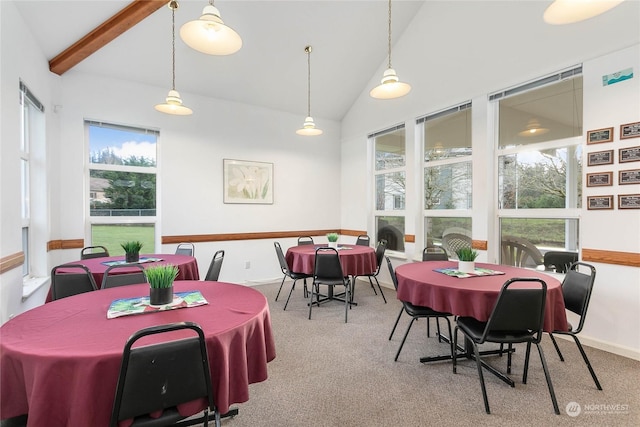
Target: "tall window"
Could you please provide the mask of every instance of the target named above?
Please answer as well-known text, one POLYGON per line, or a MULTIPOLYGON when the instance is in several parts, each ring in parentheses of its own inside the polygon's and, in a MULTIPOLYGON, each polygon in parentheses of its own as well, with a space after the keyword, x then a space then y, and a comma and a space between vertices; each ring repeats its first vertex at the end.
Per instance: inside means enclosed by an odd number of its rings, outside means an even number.
POLYGON ((455 257, 452 248, 448 247, 446 235, 452 233, 466 235, 471 243, 471 222, 470 211, 472 207, 472 169, 471 156, 472 152, 471 127, 471 102, 417 119, 418 125, 422 125, 423 150, 424 156, 423 160, 424 220, 425 246, 443 246, 450 257, 455 257))
POLYGON ((22 249, 25 259, 23 266, 23 277, 27 278, 40 272, 34 271, 33 265, 34 243, 32 216, 33 203, 32 184, 32 165, 34 161, 31 150, 35 147, 44 151, 44 107, 22 82, 20 82, 21 124, 20 157, 21 220, 21 228, 22 249))
POLYGON ((405 221, 405 185, 406 169, 405 132, 404 125, 399 125, 395 127, 369 136, 369 139, 373 141, 375 166, 374 170, 375 190, 375 215, 376 241, 383 239, 387 241, 387 249, 394 251, 404 251, 405 221))
POLYGON ((498 224, 502 248, 500 260, 504 263, 513 263, 507 252, 510 244, 522 244, 530 254, 525 266, 542 268, 542 258, 547 251, 554 250, 577 252, 578 246, 579 209, 581 205, 582 169, 582 85, 581 66, 510 90, 491 95, 498 116, 497 139, 498 224))
POLYGON ((155 253, 156 195, 156 151, 158 131, 87 121, 86 126, 89 149, 89 179, 88 192, 89 232, 91 245, 105 245, 111 255, 117 255, 125 253, 119 244, 131 240, 140 240, 143 244, 143 253, 155 253))

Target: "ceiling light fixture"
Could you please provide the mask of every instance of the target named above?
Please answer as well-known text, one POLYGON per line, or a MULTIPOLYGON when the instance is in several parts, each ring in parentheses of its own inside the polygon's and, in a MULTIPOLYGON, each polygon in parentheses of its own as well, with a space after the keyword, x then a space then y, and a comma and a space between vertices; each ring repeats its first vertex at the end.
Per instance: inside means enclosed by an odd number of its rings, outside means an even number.
POLYGON ((528 137, 541 135, 549 132, 549 128, 543 128, 537 119, 529 119, 526 129, 518 133, 519 136, 528 137))
POLYGON ((205 6, 199 19, 188 22, 183 25, 180 30, 180 35, 183 41, 192 48, 203 53, 213 55, 228 55, 237 52, 242 46, 242 40, 238 33, 224 23, 221 18, 219 10, 213 4, 213 0, 209 0, 209 5, 205 6))
POLYGON ((555 25, 568 24, 582 21, 599 15, 611 9, 620 4, 624 0, 555 0, 552 4, 548 6, 544 13, 543 18, 546 23, 555 25))
POLYGON ((311 94, 310 85, 311 78, 310 63, 310 55, 312 51, 312 46, 305 46, 305 53, 307 54, 308 76, 308 89, 307 93, 308 97, 308 101, 307 116, 301 129, 296 130, 297 135, 310 136, 314 136, 322 134, 324 132, 320 129, 316 128, 315 124, 311 116, 310 107, 311 103, 310 98, 311 94))
POLYGON ((188 115, 192 114, 192 110, 182 104, 182 100, 179 93, 175 89, 175 11, 179 6, 178 1, 172 0, 168 2, 168 6, 172 11, 172 89, 169 91, 164 104, 156 104, 155 109, 164 113, 176 115, 188 115))
POLYGON ((370 96, 377 99, 391 99, 401 97, 407 94, 411 90, 411 86, 406 83, 400 82, 398 77, 395 71, 392 67, 391 60, 391 30, 392 26, 391 15, 391 0, 389 0, 388 5, 388 67, 383 74, 381 84, 377 86, 370 91, 370 96))

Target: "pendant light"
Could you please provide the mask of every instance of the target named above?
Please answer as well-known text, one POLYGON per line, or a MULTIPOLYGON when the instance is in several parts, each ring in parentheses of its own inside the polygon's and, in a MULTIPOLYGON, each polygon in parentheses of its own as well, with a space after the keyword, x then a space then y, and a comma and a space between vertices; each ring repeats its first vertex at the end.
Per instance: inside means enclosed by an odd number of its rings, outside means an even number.
POLYGON ((236 31, 224 24, 219 11, 213 4, 213 0, 209 0, 209 5, 205 6, 199 19, 188 22, 183 25, 180 30, 180 36, 185 43, 192 48, 203 53, 213 55, 228 55, 237 52, 242 46, 242 40, 236 31))
POLYGON ((172 89, 169 91, 164 103, 155 105, 155 109, 161 112, 174 115, 188 115, 192 114, 192 110, 186 106, 182 105, 182 101, 179 93, 175 89, 175 11, 179 6, 178 2, 174 0, 169 1, 168 6, 172 11, 172 89))
POLYGON ((370 91, 370 96, 379 99, 391 99, 401 97, 407 94, 411 90, 411 86, 406 83, 400 82, 398 77, 395 71, 392 67, 391 60, 391 30, 392 26, 391 15, 391 0, 389 0, 388 7, 388 67, 385 71, 380 85, 377 86, 370 91))
POLYGON ((550 131, 548 128, 543 128, 538 120, 532 117, 528 122, 526 129, 518 133, 519 136, 528 137, 536 136, 544 134, 550 131))
POLYGON ((620 4, 624 0, 555 0, 552 4, 548 6, 544 13, 543 18, 546 23, 558 25, 579 22, 597 16, 611 9, 620 4))
POLYGON ((311 76, 310 67, 310 55, 312 51, 312 46, 305 46, 305 53, 307 54, 308 72, 308 89, 307 93, 308 97, 308 101, 307 116, 301 129, 296 130, 297 135, 309 136, 313 136, 320 135, 324 132, 320 129, 316 128, 312 116, 311 118, 310 105, 311 105, 310 98, 311 91, 310 90, 310 80, 311 76))

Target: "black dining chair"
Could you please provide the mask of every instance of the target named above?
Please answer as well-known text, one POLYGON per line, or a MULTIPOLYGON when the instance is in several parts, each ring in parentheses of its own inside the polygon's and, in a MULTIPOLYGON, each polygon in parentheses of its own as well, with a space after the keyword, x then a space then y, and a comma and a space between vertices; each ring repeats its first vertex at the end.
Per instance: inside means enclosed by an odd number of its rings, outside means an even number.
POLYGON ((309 319, 311 319, 312 309, 314 303, 313 299, 316 295, 316 305, 320 302, 320 296, 319 285, 325 285, 329 287, 345 286, 345 323, 347 323, 348 310, 351 305, 350 291, 351 285, 348 277, 345 277, 340 261, 339 254, 335 248, 321 247, 316 249, 313 280, 309 305, 309 319))
POLYGON ((121 264, 108 267, 105 271, 100 289, 106 289, 114 287, 123 286, 134 284, 147 283, 147 279, 143 267, 139 264, 121 264), (134 269, 138 271, 123 273, 118 273, 118 271, 123 269, 134 269))
POLYGON ((221 270, 222 264, 224 259, 225 251, 223 250, 218 250, 214 255, 211 262, 205 277, 204 281, 218 281, 221 270))
POLYGON ((89 269, 85 266, 81 264, 62 264, 54 267, 51 272, 51 299, 55 300, 83 293, 98 290, 93 276, 89 269), (66 271, 62 273, 61 269, 68 270, 72 270, 73 272, 66 271))
POLYGON ((283 251, 279 242, 274 242, 274 245, 281 270, 284 275, 282 281, 275 299, 277 301, 286 278, 292 279, 293 281, 286 303, 285 302, 284 310, 286 310, 289 301, 292 293, 295 288, 295 285, 298 280, 302 279, 304 283, 303 292, 303 297, 306 298, 308 297, 308 290, 307 279, 313 277, 313 275, 302 273, 292 272, 289 268, 284 255, 283 251))
POLYGON ((370 238, 368 235, 364 234, 365 235, 359 235, 356 240, 355 245, 370 246, 370 238))
POLYGON ((200 326, 190 321, 149 327, 135 332, 125 344, 109 427, 116 427, 123 420, 133 420, 132 426, 158 426, 203 424, 208 427, 209 411, 213 412, 216 427, 220 427, 220 415, 214 403, 208 357, 204 334, 200 326), (176 406, 202 398, 206 399, 207 405, 202 416, 197 417, 197 421, 190 419, 183 423, 178 422, 192 416, 182 416, 176 406), (147 345, 137 345, 138 341, 147 336, 165 334, 168 338, 172 332, 180 330, 191 330, 196 334, 187 338, 166 340, 159 343, 147 345), (151 417, 150 413, 161 411, 159 417, 151 417))
MULTIPOLYGON (((526 343, 526 347, 522 383, 526 384, 530 357, 531 343, 536 345, 540 358, 555 414, 560 414, 550 375, 540 342, 542 338, 547 286, 543 280, 536 278, 515 278, 505 281, 488 321, 482 322, 470 317, 457 317, 454 332, 454 343, 452 347, 453 373, 457 372, 457 352, 453 351, 457 346, 457 331, 460 330, 473 347, 486 413, 491 414, 483 374, 483 365, 478 346, 490 342, 504 344, 509 344, 509 350, 514 343, 526 343)), ((512 351, 508 351, 508 372, 510 371, 512 351)))
POLYGON ((375 250, 376 262, 377 263, 375 272, 365 275, 354 276, 352 284, 352 292, 351 297, 353 298, 355 291, 355 285, 357 277, 367 277, 369 281, 371 287, 377 296, 377 292, 374 283, 376 284, 385 304, 387 303, 387 301, 377 277, 379 274, 382 266, 387 245, 387 240, 382 240, 378 242, 375 250))
MULTIPOLYGON (((448 255, 444 247, 440 246, 428 246, 423 249, 422 261, 448 261, 449 259, 448 255)), ((439 340, 441 340, 439 318, 436 317, 436 321, 438 336, 439 340)), ((430 319, 427 319, 427 337, 430 337, 430 319)))
POLYGON ((314 241, 312 237, 310 236, 302 236, 297 239, 298 245, 313 245, 314 243, 314 241))
POLYGON ((81 260, 103 257, 110 257, 108 250, 105 246, 98 245, 96 246, 92 246, 84 247, 81 251, 81 260))
POLYGON ((595 267, 589 264, 581 262, 576 262, 571 265, 566 273, 562 286, 563 297, 566 309, 578 315, 579 319, 578 326, 574 329, 570 323, 568 331, 554 331, 549 333, 560 360, 564 362, 564 358, 556 341, 553 335, 567 335, 573 338, 577 346, 598 390, 602 390, 600 383, 583 348, 577 336, 581 331, 585 322, 588 307, 596 275, 596 271, 595 267), (580 272, 581 267, 588 272, 586 273, 580 272))
POLYGON ((176 255, 183 255, 194 256, 195 252, 195 246, 194 244, 190 242, 185 242, 187 243, 182 243, 178 244, 178 245, 175 252, 176 255))

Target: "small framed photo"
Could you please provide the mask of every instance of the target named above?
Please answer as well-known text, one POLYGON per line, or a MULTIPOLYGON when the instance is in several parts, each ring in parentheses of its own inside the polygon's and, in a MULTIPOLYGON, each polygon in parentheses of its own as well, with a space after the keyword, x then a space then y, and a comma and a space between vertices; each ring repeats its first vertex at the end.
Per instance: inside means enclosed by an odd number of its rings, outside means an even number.
POLYGON ((273 204, 273 163, 269 163, 250 161, 227 159, 223 159, 223 177, 224 203, 253 204, 273 204))
POLYGON ((613 172, 609 171, 610 172, 588 173, 587 176, 587 187, 608 186, 612 185, 613 176, 613 172))
POLYGON ((609 210, 613 209, 613 195, 606 195, 602 196, 587 196, 587 206, 588 210, 609 210))
POLYGON ((614 150, 607 150, 603 151, 588 153, 588 160, 587 165, 589 166, 604 165, 613 164, 614 150))
POLYGON ((623 148, 619 149, 619 154, 618 158, 619 163, 624 163, 631 162, 640 161, 640 146, 635 146, 637 147, 633 147, 623 148))
POLYGON ((634 170, 623 170, 619 171, 619 175, 618 182, 620 185, 635 184, 640 184, 640 169, 636 169, 634 170))
POLYGON ((610 128, 606 128, 588 131, 587 134, 587 144, 591 144, 604 143, 613 141, 613 127, 608 127, 610 128))
POLYGON ((631 194, 627 195, 618 195, 618 203, 619 209, 640 209, 640 194, 631 194))
POLYGON ((620 125, 620 139, 626 139, 640 137, 640 122, 631 123, 620 125))

